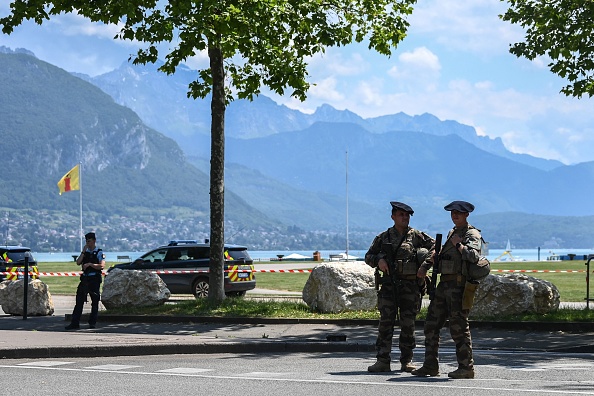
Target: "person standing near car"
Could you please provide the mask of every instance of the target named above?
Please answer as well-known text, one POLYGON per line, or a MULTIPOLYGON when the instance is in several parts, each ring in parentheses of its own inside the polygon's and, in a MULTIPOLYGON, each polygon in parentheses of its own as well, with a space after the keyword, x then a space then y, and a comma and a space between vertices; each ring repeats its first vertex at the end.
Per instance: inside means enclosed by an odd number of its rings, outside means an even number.
POLYGON ((409 372, 415 369, 412 363, 413 351, 416 344, 414 334, 416 317, 420 310, 422 297, 425 289, 425 279, 417 279, 417 271, 420 265, 434 248, 435 241, 427 234, 409 227, 410 216, 415 212, 410 206, 400 202, 390 202, 392 209, 391 215, 394 225, 376 237, 365 256, 365 262, 372 267, 376 268, 376 289, 381 283, 381 288, 378 292, 378 309, 380 313, 380 318, 376 343, 376 363, 368 367, 368 372, 389 372, 391 359, 390 355, 396 318, 399 316, 400 333, 399 342, 401 370, 409 372), (378 270, 382 272, 379 279, 378 270))
POLYGON ((465 290, 468 277, 468 263, 477 263, 480 257, 482 238, 480 231, 471 225, 467 221, 470 212, 474 211, 474 205, 464 201, 454 201, 443 208, 450 213, 454 228, 450 231, 439 256, 421 267, 416 275, 420 278, 424 278, 429 268, 437 262, 437 269, 440 275, 440 279, 429 307, 424 329, 425 339, 425 359, 422 367, 410 373, 416 376, 439 376, 438 352, 439 348, 440 331, 448 319, 451 336, 455 343, 458 367, 455 371, 448 373, 448 377, 456 379, 471 379, 475 376, 471 336, 468 319, 470 308, 464 307, 463 303, 465 290))
POLYGON ((82 273, 76 294, 76 302, 73 310, 71 322, 65 329, 68 330, 80 329, 80 321, 84 303, 87 302, 87 294, 91 299, 91 311, 88 323, 90 329, 95 328, 98 316, 100 297, 100 287, 102 280, 102 271, 105 266, 105 255, 102 250, 96 246, 96 237, 94 232, 90 232, 85 235, 86 244, 76 261, 77 265, 81 266, 82 273))

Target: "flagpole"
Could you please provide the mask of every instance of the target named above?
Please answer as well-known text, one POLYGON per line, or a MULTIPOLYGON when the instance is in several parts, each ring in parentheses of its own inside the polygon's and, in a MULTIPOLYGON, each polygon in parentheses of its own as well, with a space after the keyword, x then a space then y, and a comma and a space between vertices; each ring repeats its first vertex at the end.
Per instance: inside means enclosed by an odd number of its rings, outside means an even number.
POLYGON ((80 214, 79 235, 80 247, 80 251, 82 251, 83 247, 83 236, 82 215, 82 162, 79 162, 79 188, 80 214))
POLYGON ((349 261, 349 151, 347 148, 346 155, 346 178, 345 182, 346 190, 346 243, 346 260, 349 261))

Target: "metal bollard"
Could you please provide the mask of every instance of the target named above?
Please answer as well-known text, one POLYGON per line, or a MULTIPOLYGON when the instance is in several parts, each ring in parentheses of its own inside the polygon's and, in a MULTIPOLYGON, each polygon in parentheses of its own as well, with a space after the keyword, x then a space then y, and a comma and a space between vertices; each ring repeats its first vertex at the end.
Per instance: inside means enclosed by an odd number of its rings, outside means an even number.
POLYGON ((590 277, 590 262, 594 257, 594 256, 588 258, 587 262, 585 265, 587 266, 586 277, 586 310, 589 310, 590 295, 589 291, 590 281, 589 283, 590 277))
POLYGON ((25 252, 24 257, 24 279, 23 277, 24 284, 23 313, 23 320, 27 320, 27 316, 28 294, 29 272, 29 260, 31 256, 31 252, 25 252))

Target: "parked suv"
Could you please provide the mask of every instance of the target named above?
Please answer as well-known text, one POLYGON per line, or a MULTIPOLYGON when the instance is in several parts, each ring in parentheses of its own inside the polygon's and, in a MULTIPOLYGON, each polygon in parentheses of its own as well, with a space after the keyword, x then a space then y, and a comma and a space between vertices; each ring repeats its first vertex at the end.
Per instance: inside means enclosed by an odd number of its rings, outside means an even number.
MULTIPOLYGON (((194 240, 173 240, 167 245, 151 250, 132 262, 113 265, 108 271, 114 268, 125 270, 139 270, 156 271, 165 283, 172 294, 193 294, 196 298, 207 297, 209 290, 209 275, 210 247, 209 243, 199 243, 194 240)), ((225 265, 224 289, 227 296, 244 296, 247 290, 255 289, 256 283, 254 272, 253 261, 248 252, 246 247, 235 245, 224 245, 225 265)))
POLYGON ((33 274, 30 275, 31 279, 36 279, 39 277, 37 263, 32 256, 30 248, 19 246, 0 246, 0 281, 23 279, 24 275, 25 253, 29 252, 31 255, 29 259, 29 272, 33 274), (6 272, 17 272, 13 274, 3 274, 6 272))

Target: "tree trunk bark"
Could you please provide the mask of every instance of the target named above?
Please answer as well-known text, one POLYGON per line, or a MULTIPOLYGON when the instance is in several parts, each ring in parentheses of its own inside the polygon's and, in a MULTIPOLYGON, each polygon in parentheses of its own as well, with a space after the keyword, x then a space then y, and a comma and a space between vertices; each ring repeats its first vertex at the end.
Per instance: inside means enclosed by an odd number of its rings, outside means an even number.
POLYGON ((224 287, 224 176, 225 152, 225 134, 224 123, 226 106, 225 102, 224 77, 224 66, 221 48, 208 48, 212 76, 211 127, 210 192, 210 256, 209 299, 220 304, 225 298, 224 287))

